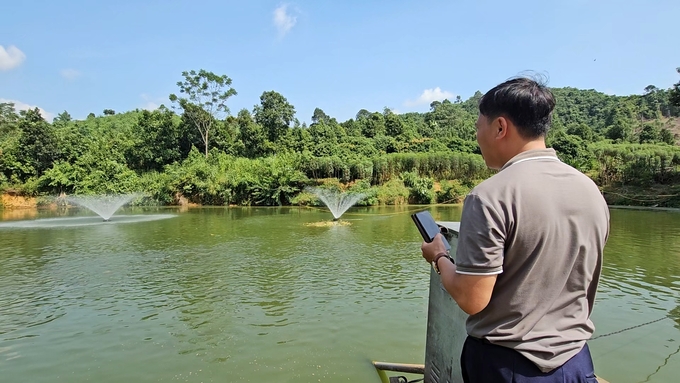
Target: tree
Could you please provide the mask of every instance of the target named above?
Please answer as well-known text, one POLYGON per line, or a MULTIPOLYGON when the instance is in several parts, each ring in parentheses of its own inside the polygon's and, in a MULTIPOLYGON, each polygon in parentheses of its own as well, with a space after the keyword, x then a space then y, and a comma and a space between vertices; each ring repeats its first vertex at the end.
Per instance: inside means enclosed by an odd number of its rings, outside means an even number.
POLYGON ((403 123, 400 117, 390 111, 389 113, 385 113, 385 131, 388 136, 395 137, 401 135, 405 132, 405 128, 403 123))
POLYGON ((18 119, 18 115, 16 114, 15 107, 14 103, 0 103, 0 125, 7 124, 15 123, 18 119))
POLYGON ((188 154, 190 147, 183 140, 179 124, 173 121, 174 113, 167 109, 160 109, 152 111, 143 110, 137 121, 137 129, 138 133, 135 138, 135 143, 124 153, 129 169, 144 171, 152 170, 161 171, 164 166, 179 161, 188 154))
POLYGON ((21 112, 22 116, 18 124, 21 134, 19 141, 19 146, 21 150, 16 157, 25 165, 26 172, 25 176, 35 175, 39 176, 52 166, 53 162, 59 158, 59 150, 57 140, 52 126, 45 121, 36 107, 35 109, 21 112))
POLYGON ((430 124, 431 137, 439 139, 443 139, 455 137, 470 141, 474 141, 476 132, 475 123, 477 115, 469 112, 465 109, 464 104, 454 104, 447 100, 441 102, 435 101, 430 104, 431 110, 425 115, 425 123, 430 124))
POLYGON ((296 126, 288 130, 286 137, 281 139, 279 146, 284 151, 291 151, 295 152, 302 153, 311 149, 312 144, 311 142, 312 138, 309 130, 304 124, 301 126, 296 126))
POLYGON ((675 138, 673 134, 670 130, 666 128, 662 128, 660 131, 659 135, 659 139, 660 141, 670 145, 674 145, 675 143, 675 138))
POLYGON ((361 135, 361 128, 359 124, 353 119, 350 119, 340 124, 344 129, 347 134, 347 135, 351 136, 360 137, 361 135))
POLYGON ((593 141, 595 139, 595 135, 593 131, 590 126, 584 123, 579 124, 572 124, 568 126, 566 132, 571 135, 574 135, 582 138, 584 141, 589 142, 593 141))
POLYGON ((185 81, 176 82, 181 94, 185 94, 187 97, 179 97, 173 93, 169 97, 170 101, 176 104, 182 109, 183 113, 199 132, 204 145, 204 154, 208 157, 211 134, 217 120, 222 120, 229 112, 226 102, 228 98, 237 94, 236 90, 231 87, 232 81, 227 75, 220 76, 202 69, 198 73, 193 70, 189 72, 185 71, 181 73, 185 81))
POLYGON ((53 120, 53 123, 65 123, 63 124, 70 122, 72 119, 71 115, 66 111, 64 111, 56 116, 53 120))
MULTIPOLYGON (((670 92, 669 98, 671 103, 677 107, 680 107, 680 80, 679 82, 673 85, 673 87, 670 92)), ((679 67, 675 69, 680 75, 680 67, 679 67)))
POLYGON ((607 118, 606 121, 607 126, 605 134, 607 138, 617 141, 629 141, 633 133, 632 122, 633 121, 626 107, 618 105, 607 118))
POLYGON ((13 103, 0 103, 0 187, 3 181, 9 179, 21 165, 16 159, 15 154, 21 150, 18 143, 19 132, 17 128, 17 121, 19 117, 16 113, 13 103))
POLYGON ((255 122, 261 125, 267 135, 267 137, 273 144, 285 135, 291 123, 294 119, 295 111, 294 107, 287 100, 284 96, 277 92, 273 91, 264 91, 260 97, 260 105, 255 105, 253 111, 255 122))
POLYGON ((480 91, 476 91, 473 96, 469 99, 462 103, 463 108, 470 113, 476 116, 478 113, 479 109, 479 103, 483 95, 480 91))
POLYGON ((373 138, 380 135, 384 135, 385 131, 385 119, 382 113, 374 112, 366 118, 357 119, 361 126, 362 135, 368 138, 373 138))
POLYGON ((221 152, 235 156, 243 152, 243 145, 239 138, 239 129, 236 116, 229 116, 225 121, 218 121, 215 127, 212 142, 212 148, 221 152))
POLYGON ((312 121, 313 124, 321 122, 326 122, 330 120, 330 117, 321 109, 317 107, 313 112, 312 121))
POLYGON ((371 114, 372 113, 365 109, 361 109, 356 115, 355 118, 357 121, 370 118, 371 114))
MULTIPOLYGON (((9 133, 16 130, 16 123, 19 117, 16 112, 13 103, 0 103, 0 145, 9 137, 9 133)), ((0 151, 0 155, 2 154, 0 151)))
POLYGON ((104 115, 115 115, 115 111, 111 109, 104 109, 103 112, 104 115))
POLYGON ((268 152, 266 135, 262 127, 253 120, 250 112, 246 109, 242 109, 238 114, 236 121, 239 129, 239 139, 243 144, 244 156, 250 158, 256 158, 264 155, 268 152))
POLYGON ((561 160, 582 171, 588 170, 590 166, 591 155, 587 148, 587 143, 578 136, 564 133, 564 131, 560 131, 550 137, 546 144, 554 149, 557 153, 561 160))
POLYGON ((639 134, 639 144, 650 143, 654 143, 660 140, 660 128, 657 124, 653 123, 646 123, 642 129, 639 134))

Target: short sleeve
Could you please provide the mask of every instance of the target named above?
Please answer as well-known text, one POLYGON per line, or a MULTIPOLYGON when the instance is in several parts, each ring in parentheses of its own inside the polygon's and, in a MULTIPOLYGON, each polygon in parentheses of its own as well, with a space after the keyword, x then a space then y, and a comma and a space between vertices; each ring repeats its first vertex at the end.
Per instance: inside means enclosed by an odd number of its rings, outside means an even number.
POLYGON ((506 235, 503 217, 485 200, 475 194, 469 194, 465 199, 462 214, 456 254, 457 273, 469 275, 495 275, 503 272, 504 244, 506 235))

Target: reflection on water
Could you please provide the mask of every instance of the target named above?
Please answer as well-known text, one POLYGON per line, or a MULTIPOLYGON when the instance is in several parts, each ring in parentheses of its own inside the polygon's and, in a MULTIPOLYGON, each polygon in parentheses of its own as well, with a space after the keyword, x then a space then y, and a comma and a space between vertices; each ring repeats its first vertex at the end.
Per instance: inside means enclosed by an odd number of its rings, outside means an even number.
POLYGON ((35 219, 38 215, 38 210, 34 208, 18 208, 16 209, 0 209, 0 221, 7 220, 18 220, 35 219))
MULTIPOLYGON (((423 363, 429 268, 419 255, 419 237, 408 215, 409 209, 401 208, 353 208, 342 216, 352 220, 351 226, 313 227, 306 224, 330 219, 328 211, 291 208, 204 208, 178 212, 174 218, 127 225, 97 225, 55 229, 0 230, 0 368, 4 382, 103 381, 250 381, 254 382, 343 381, 380 381, 369 360, 423 363)), ((599 374, 616 383, 645 381, 665 382, 680 365, 676 351, 680 339, 678 294, 680 270, 680 214, 625 211, 612 211, 612 235, 606 253, 605 270, 594 317, 599 336, 666 316, 672 318, 590 342, 599 374)), ((440 220, 458 220, 461 207, 432 207, 433 215, 440 220)))

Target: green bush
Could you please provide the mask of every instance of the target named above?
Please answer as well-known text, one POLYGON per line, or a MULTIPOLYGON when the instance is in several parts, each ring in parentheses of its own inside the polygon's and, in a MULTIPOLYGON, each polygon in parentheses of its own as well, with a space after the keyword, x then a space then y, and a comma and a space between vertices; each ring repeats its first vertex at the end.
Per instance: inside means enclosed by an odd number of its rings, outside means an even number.
POLYGON ((405 172, 400 175, 403 181, 405 186, 409 188, 409 203, 418 204, 431 204, 435 199, 435 194, 433 190, 434 182, 431 178, 425 177, 419 177, 417 173, 413 172, 405 172))
POLYGON ((169 205, 176 202, 176 196, 172 186, 173 181, 171 175, 168 173, 161 173, 154 171, 150 171, 140 176, 139 184, 143 192, 148 195, 151 200, 156 202, 156 204, 169 205))
POLYGON ((300 166, 300 157, 295 154, 283 154, 259 160, 258 173, 253 185, 250 189, 255 203, 259 205, 288 205, 296 194, 300 192, 309 181, 303 172, 299 170, 300 166))
POLYGON ((372 206, 380 204, 378 193, 379 187, 371 186, 371 183, 369 179, 359 179, 347 190, 356 193, 361 193, 365 195, 364 198, 357 202, 356 206, 372 206))
POLYGON ((410 192, 401 179, 395 178, 378 187, 377 186, 376 197, 379 205, 395 205, 406 204, 409 198, 410 192))
POLYGON ((469 192, 471 188, 468 186, 463 184, 458 180, 443 180, 440 184, 440 189, 436 193, 436 203, 459 203, 463 201, 465 197, 469 192))

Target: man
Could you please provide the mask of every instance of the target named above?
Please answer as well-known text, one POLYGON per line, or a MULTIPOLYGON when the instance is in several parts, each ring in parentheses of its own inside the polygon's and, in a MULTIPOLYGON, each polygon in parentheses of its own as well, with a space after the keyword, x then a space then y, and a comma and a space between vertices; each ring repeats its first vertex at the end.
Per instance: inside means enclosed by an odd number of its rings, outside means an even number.
POLYGON ((464 202, 455 264, 439 239, 422 245, 423 256, 440 273, 443 286, 469 316, 466 325, 468 335, 461 356, 461 367, 465 382, 597 382, 587 342, 595 330, 590 318, 602 264, 602 252, 609 234, 609 210, 596 185, 586 176, 558 159, 554 150, 545 146, 545 137, 550 125, 555 101, 550 89, 531 79, 517 78, 497 85, 480 99, 477 127, 477 140, 487 166, 500 171, 474 188, 464 202))

